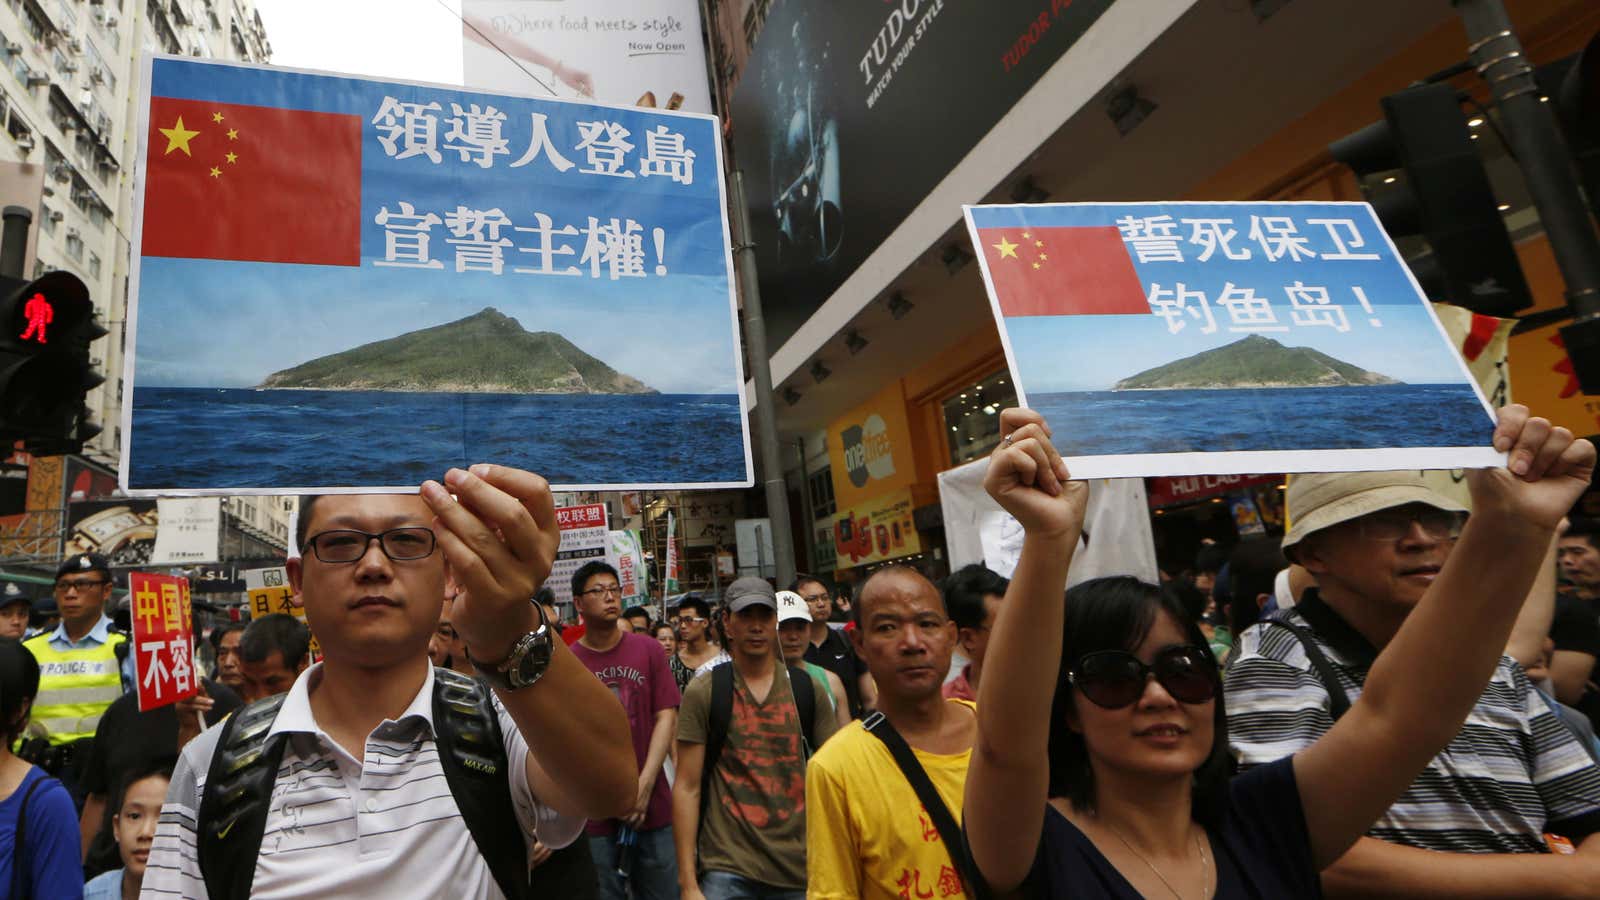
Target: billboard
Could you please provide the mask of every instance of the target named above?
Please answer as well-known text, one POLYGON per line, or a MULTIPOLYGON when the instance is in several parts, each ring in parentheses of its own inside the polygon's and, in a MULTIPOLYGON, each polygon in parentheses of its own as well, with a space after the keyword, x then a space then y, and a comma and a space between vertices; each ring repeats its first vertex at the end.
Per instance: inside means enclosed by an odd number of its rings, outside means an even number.
POLYGON ((1005 3, 963 3, 933 0, 830 4, 825 15, 803 0, 777 0, 732 97, 731 130, 737 165, 743 171, 771 346, 779 348, 1111 5, 1112 0, 1021 0, 1005 3))
POLYGON ((95 553, 105 556, 113 568, 151 565, 176 566, 218 561, 221 529, 220 499, 216 498, 156 499, 120 499, 70 503, 67 508, 67 537, 64 555, 95 553))
POLYGON ((558 97, 705 113, 712 112, 698 0, 466 0, 462 3, 464 83, 471 87, 527 93, 545 90, 558 97))

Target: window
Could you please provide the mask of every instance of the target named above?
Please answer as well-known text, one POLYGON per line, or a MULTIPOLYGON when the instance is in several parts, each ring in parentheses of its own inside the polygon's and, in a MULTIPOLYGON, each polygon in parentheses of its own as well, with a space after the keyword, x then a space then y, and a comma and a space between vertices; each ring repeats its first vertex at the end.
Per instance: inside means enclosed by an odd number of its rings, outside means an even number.
POLYGON ((836 506, 830 468, 824 468, 808 476, 808 485, 814 520, 835 514, 836 506))
POLYGON ((65 244, 67 255, 74 260, 81 261, 83 256, 84 248, 84 243, 80 235, 76 233, 76 229, 69 229, 65 244))
POLYGON ((53 213, 48 207, 41 204, 39 224, 42 232, 46 234, 54 234, 56 229, 57 223, 53 213))
POLYGON ((88 269, 92 277, 97 279, 101 276, 102 266, 102 262, 100 258, 97 254, 90 252, 88 262, 88 269))
POLYGON ((947 399, 942 404, 952 464, 961 464, 984 456, 999 443, 999 414, 1002 409, 1016 404, 1016 395, 1007 371, 1002 370, 947 399))

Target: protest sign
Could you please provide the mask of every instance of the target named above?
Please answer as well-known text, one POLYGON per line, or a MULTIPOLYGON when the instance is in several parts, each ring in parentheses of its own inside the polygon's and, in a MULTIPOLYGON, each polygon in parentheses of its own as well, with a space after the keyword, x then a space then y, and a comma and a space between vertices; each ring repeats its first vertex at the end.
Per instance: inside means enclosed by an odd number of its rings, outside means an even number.
POLYGON ((645 564, 638 531, 629 530, 610 531, 611 551, 608 561, 617 569, 624 605, 633 605, 648 599, 648 570, 645 564))
POLYGON ((1143 203, 1139 204, 1055 204, 967 207, 966 214, 1020 401, 1044 414, 1076 478, 1496 466, 1505 460, 1489 446, 1494 422, 1485 398, 1367 203, 1143 203))
POLYGON ((680 590, 680 573, 679 546, 675 528, 675 517, 673 511, 669 510, 667 518, 667 548, 665 557, 664 590, 669 595, 676 593, 680 590))
POLYGON ((535 4, 522 0, 464 0, 462 7, 464 83, 471 87, 550 94, 561 97, 710 113, 711 106, 698 0, 544 0, 535 4))
POLYGON ((838 563, 843 567, 866 565, 921 553, 923 548, 913 520, 914 500, 910 488, 901 488, 841 510, 835 515, 834 544, 838 563))
MULTIPOLYGON (((1069 586, 1097 577, 1130 575, 1154 584, 1160 582, 1144 483, 1136 478, 1092 481, 1084 525, 1085 539, 1081 541, 1068 576, 1069 586)), ((1006 577, 1010 578, 1020 557, 1023 535, 1021 525, 992 499, 982 485, 989 461, 983 458, 938 474, 941 507, 952 570, 978 562, 1006 577)))
MULTIPOLYGON (((286 614, 295 616, 309 628, 303 604, 296 602, 293 589, 288 580, 285 568, 280 566, 247 570, 242 573, 249 602, 249 613, 252 620, 270 614, 286 614)), ((311 662, 322 659, 319 643, 313 633, 310 639, 311 662)))
POLYGON ((186 578, 133 572, 128 575, 131 600, 132 647, 135 653, 138 708, 142 712, 195 696, 199 690, 198 676, 193 667, 193 624, 189 584, 186 578))
POLYGON ((571 578, 583 564, 594 560, 607 561, 611 543, 606 506, 600 503, 556 508, 557 523, 560 530, 560 542, 551 573, 546 582, 553 590, 559 603, 573 603, 571 578))
POLYGON ((710 117, 157 56, 145 62, 129 315, 121 484, 132 494, 227 494, 405 490, 452 467, 487 460, 537 471, 560 489, 745 487, 752 483, 717 120, 710 117), (597 421, 624 438, 597 454, 589 435, 597 421))

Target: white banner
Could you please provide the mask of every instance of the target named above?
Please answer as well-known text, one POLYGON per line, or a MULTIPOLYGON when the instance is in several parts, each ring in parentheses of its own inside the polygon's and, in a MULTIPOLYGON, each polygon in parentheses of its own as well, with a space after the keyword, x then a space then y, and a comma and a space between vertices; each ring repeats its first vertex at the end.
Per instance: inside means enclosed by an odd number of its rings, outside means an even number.
POLYGON ((464 74, 467 87, 541 94, 548 92, 562 98, 711 113, 711 106, 698 0, 463 0, 464 74))
MULTIPOLYGON (((1143 479, 1092 480, 1084 536, 1068 576, 1068 586, 1095 578, 1116 575, 1131 575, 1157 585, 1159 576, 1143 479)), ((1009 579, 1020 556, 1023 532, 1019 523, 1000 508, 982 487, 989 460, 983 459, 938 474, 940 498, 952 571, 970 563, 981 563, 1009 579)))
POLYGON ((646 602, 647 571, 640 543, 639 533, 631 530, 610 531, 611 551, 607 561, 617 569, 625 607, 646 602))
POLYGON ((218 561, 221 529, 221 498, 214 497, 158 499, 158 526, 153 549, 148 563, 152 565, 184 565, 194 563, 218 561))

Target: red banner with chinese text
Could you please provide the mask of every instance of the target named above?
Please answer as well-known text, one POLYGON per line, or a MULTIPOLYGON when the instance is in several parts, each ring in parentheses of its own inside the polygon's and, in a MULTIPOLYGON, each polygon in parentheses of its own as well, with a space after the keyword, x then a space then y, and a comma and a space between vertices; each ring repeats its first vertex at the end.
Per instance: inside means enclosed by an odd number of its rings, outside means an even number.
POLYGON ((186 578, 134 572, 129 575, 132 618, 132 644, 135 655, 139 709, 142 713, 198 694, 198 674, 193 667, 193 623, 189 582, 186 578))

